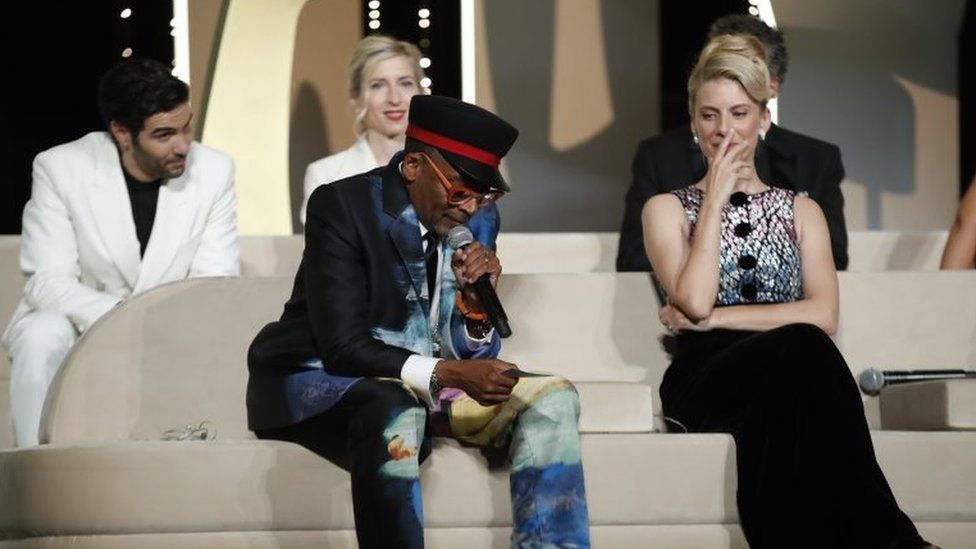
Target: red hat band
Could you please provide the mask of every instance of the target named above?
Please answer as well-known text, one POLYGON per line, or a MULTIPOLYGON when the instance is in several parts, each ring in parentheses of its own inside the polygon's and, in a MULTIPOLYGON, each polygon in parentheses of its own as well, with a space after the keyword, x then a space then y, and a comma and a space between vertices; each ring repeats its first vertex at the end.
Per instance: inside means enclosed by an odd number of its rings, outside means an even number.
POLYGON ((407 136, 444 150, 496 168, 499 166, 501 158, 493 153, 436 133, 429 131, 409 123, 406 132, 407 136))

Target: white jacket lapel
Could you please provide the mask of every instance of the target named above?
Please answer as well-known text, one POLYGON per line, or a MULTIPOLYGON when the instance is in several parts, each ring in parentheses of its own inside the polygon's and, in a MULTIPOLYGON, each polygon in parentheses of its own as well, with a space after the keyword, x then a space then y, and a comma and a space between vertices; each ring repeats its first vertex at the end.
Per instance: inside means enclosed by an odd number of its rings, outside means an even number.
POLYGON ((118 153, 114 143, 111 139, 107 139, 98 149, 94 184, 91 190, 89 202, 94 220, 111 260, 117 267, 131 288, 135 286, 140 268, 139 244, 136 234, 131 207, 118 153))

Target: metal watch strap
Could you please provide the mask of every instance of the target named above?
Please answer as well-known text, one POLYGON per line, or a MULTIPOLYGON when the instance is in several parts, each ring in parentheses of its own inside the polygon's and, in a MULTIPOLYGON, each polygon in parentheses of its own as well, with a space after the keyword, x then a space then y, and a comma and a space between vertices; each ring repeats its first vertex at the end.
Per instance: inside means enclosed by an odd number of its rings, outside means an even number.
POLYGON ((436 366, 431 372, 431 376, 429 384, 429 390, 432 400, 436 399, 442 387, 437 376, 436 371, 436 366))

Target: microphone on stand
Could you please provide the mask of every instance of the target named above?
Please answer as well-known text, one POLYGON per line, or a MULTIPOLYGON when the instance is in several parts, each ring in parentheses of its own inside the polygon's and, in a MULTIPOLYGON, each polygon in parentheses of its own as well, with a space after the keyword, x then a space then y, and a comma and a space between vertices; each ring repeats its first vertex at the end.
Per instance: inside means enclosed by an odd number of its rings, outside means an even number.
MULTIPOLYGON (((505 338, 509 337, 512 333, 507 316, 487 273, 485 273, 476 280, 473 285, 476 294, 488 318, 497 331, 500 337, 505 338)), ((461 224, 450 229, 447 238, 447 242, 450 248, 454 250, 465 247, 474 241, 473 235, 469 229, 461 224)))
POLYGON ((858 384, 862 392, 868 395, 877 395, 886 386, 905 383, 952 379, 976 378, 976 371, 957 369, 927 370, 883 371, 871 368, 862 372, 858 378, 858 384))

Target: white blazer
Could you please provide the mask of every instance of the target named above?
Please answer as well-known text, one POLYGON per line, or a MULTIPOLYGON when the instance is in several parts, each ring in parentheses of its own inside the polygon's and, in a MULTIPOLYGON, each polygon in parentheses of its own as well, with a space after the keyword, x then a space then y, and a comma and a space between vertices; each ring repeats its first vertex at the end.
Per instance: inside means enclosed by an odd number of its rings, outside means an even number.
POLYGON ((340 152, 318 160, 308 165, 304 180, 304 197, 300 212, 300 220, 304 225, 308 199, 312 193, 318 186, 336 181, 354 175, 369 171, 379 166, 371 150, 364 134, 363 133, 351 147, 340 152))
POLYGON ((54 147, 37 155, 33 163, 32 194, 24 209, 20 266, 27 278, 23 296, 3 337, 17 321, 30 311, 50 311, 66 315, 81 333, 121 300, 163 283, 198 276, 235 276, 240 274, 233 161, 226 155, 195 142, 191 146, 183 175, 168 181, 159 191, 156 216, 144 256, 140 255, 131 206, 116 146, 107 132, 92 132, 75 141, 54 147))

